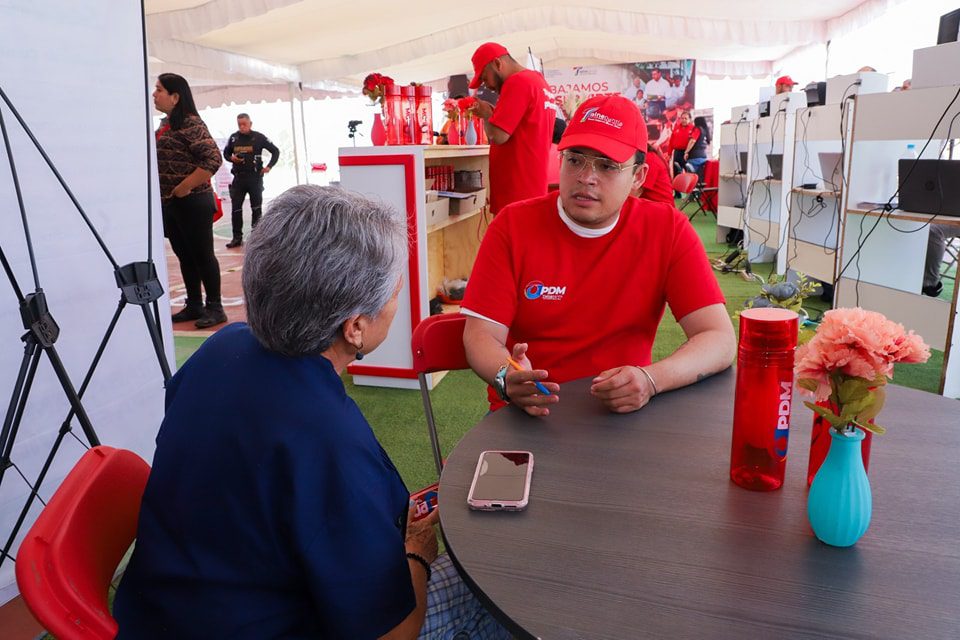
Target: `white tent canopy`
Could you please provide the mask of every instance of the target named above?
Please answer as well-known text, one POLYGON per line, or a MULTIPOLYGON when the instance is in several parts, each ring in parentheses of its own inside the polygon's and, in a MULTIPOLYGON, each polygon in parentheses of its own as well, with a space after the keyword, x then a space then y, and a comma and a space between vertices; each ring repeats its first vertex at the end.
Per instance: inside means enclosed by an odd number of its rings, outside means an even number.
POLYGON ((388 74, 400 82, 428 82, 471 71, 468 59, 479 44, 494 39, 521 57, 528 47, 550 67, 679 58, 697 58, 698 73, 713 77, 767 76, 779 69, 778 61, 811 45, 820 45, 864 25, 903 0, 824 0, 790 3, 761 0, 646 0, 637 3, 620 0, 568 1, 560 5, 493 0, 449 3, 311 0, 145 0, 152 72, 174 71, 189 77, 193 85, 205 88, 204 104, 268 96, 283 97, 280 87, 302 86, 309 96, 357 93, 363 76, 372 71, 388 74))

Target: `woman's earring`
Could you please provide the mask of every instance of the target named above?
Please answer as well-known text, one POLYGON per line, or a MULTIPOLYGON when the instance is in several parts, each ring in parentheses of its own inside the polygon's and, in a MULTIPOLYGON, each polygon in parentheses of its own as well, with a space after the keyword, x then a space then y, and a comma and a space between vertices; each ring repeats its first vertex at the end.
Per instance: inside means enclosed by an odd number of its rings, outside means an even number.
POLYGON ((360 344, 357 348, 357 352, 355 356, 355 359, 359 361, 363 359, 364 358, 364 354, 362 353, 363 345, 362 340, 360 344))

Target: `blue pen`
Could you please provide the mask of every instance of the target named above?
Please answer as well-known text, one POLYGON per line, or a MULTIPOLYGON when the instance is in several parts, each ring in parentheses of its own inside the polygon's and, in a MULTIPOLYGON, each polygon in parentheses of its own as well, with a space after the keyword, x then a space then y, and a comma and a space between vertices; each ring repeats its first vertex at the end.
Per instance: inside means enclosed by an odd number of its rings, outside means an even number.
MULTIPOLYGON (((543 384, 538 381, 534 381, 534 385, 541 394, 546 395, 551 395, 551 393, 543 384)), ((509 363, 515 370, 520 371, 525 370, 519 364, 510 357, 507 358, 509 363)))

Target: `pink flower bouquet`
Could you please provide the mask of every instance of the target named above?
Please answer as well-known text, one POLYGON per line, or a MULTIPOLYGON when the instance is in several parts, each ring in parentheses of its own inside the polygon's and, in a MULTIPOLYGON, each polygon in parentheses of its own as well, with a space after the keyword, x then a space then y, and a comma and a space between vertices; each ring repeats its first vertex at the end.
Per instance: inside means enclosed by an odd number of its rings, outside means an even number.
POLYGON ((443 102, 442 108, 446 112, 448 119, 455 123, 459 118, 459 108, 457 99, 449 98, 443 102))
POLYGON ((929 346, 913 331, 907 332, 901 324, 890 321, 882 314, 857 308, 845 308, 828 311, 814 337, 797 349, 795 370, 800 388, 814 395, 817 401, 830 401, 832 407, 821 406, 811 402, 804 402, 808 407, 828 421, 840 433, 859 427, 881 435, 886 429, 870 422, 879 414, 885 399, 883 387, 892 376, 894 363, 925 363, 930 355, 929 346))

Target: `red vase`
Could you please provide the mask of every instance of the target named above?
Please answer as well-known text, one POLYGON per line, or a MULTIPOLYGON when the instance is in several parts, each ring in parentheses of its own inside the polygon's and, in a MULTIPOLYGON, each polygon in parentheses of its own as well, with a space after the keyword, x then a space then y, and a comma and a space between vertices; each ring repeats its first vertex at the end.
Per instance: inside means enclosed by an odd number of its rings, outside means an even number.
POLYGON ((370 136, 371 142, 376 146, 382 146, 385 144, 387 136, 385 127, 384 127, 381 115, 379 113, 374 115, 374 121, 371 129, 370 136))
POLYGON ((449 145, 460 145, 459 125, 459 121, 451 121, 450 125, 447 130, 448 142, 449 145))
MULTIPOLYGON (((815 476, 830 449, 832 439, 829 432, 831 428, 830 423, 815 412, 811 435, 811 443, 807 475, 807 486, 810 487, 815 476)), ((868 471, 871 446, 873 433, 864 429, 865 437, 861 443, 861 452, 864 469, 868 471)), ((836 408, 828 401, 818 402, 818 405, 827 407, 836 413, 836 408)))

